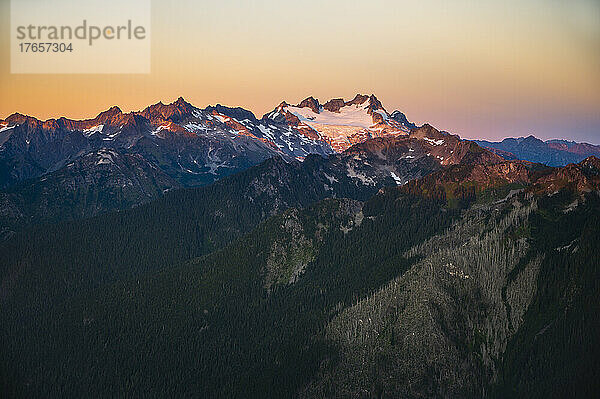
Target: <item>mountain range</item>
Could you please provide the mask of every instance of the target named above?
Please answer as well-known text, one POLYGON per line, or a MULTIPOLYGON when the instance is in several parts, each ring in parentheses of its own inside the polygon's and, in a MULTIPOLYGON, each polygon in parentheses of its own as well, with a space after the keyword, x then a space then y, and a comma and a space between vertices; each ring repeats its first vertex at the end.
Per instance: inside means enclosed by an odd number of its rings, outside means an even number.
POLYGON ((0 121, 0 159, 2 163, 0 186, 6 187, 26 179, 37 177, 58 170, 82 155, 104 149, 140 155, 184 186, 193 186, 211 183, 219 178, 243 169, 276 155, 289 159, 302 159, 309 154, 327 155, 347 149, 351 145, 373 137, 407 134, 413 126, 399 111, 389 115, 375 96, 357 95, 352 101, 332 100, 322 106, 311 97, 294 106, 288 106, 285 102, 259 120, 250 111, 218 105, 199 110, 181 98, 170 104, 157 103, 139 112, 124 113, 116 106, 89 120, 52 119, 43 121, 16 113, 0 121))
POLYGON ((600 146, 584 143, 580 143, 564 140, 551 140, 543 141, 531 135, 527 137, 513 138, 507 138, 499 142, 493 142, 482 140, 474 141, 481 146, 489 149, 506 159, 518 159, 541 163, 551 166, 562 166, 572 163, 577 163, 591 156, 600 157, 600 146))
POLYGON ((197 109, 183 99, 124 114, 116 106, 90 120, 40 120, 15 114, 0 122, 0 154, 3 188, 0 195, 0 389, 3 397, 273 397, 422 398, 593 397, 599 389, 600 321, 598 244, 600 240, 600 159, 594 156, 559 167, 517 157, 426 125, 416 126, 399 111, 388 113, 374 96, 357 95, 351 102, 336 98, 323 104, 311 97, 294 106, 284 102, 260 119, 244 109, 220 106, 197 109))
MULTIPOLYGON (((171 104, 156 103, 141 111, 124 113, 116 105, 92 119, 78 120, 63 118, 42 121, 16 112, 0 122, 0 187, 5 188, 25 180, 42 176, 63 168, 78 158, 94 152, 107 149, 123 154, 136 154, 165 173, 183 187, 209 184, 223 177, 277 155, 287 159, 301 160, 309 154, 327 155, 342 152, 353 145, 375 137, 405 136, 418 127, 399 111, 387 112, 377 97, 357 94, 352 100, 332 99, 323 104, 312 96, 293 106, 284 101, 271 112, 258 119, 248 110, 217 105, 202 109, 192 106, 181 97, 171 104)), ((531 137, 516 139, 506 139, 500 143, 476 141, 480 145, 490 149, 507 159, 518 159, 558 166, 579 162, 587 157, 600 155, 600 146, 556 140, 545 142, 531 137)))
MULTIPOLYGON (((352 146, 374 138, 411 138, 420 143, 397 161, 409 165, 421 162, 424 154, 431 158, 422 172, 405 175, 391 167, 383 174, 401 184, 438 167, 459 162, 469 145, 457 136, 439 131, 427 124, 420 127, 410 122, 401 111, 388 112, 374 95, 357 94, 352 100, 332 99, 323 104, 311 96, 294 106, 284 102, 258 120, 251 111, 219 105, 199 109, 180 98, 170 104, 157 103, 137 112, 124 113, 116 106, 89 120, 53 119, 43 121, 17 113, 0 121, 0 229, 2 236, 10 235, 14 230, 35 222, 48 222, 91 216, 108 211, 128 208, 157 198, 169 190, 206 185, 273 157, 281 157, 288 162, 301 161, 313 153, 325 157, 345 152, 352 146)), ((521 159, 556 166, 580 161, 590 155, 600 156, 599 148, 591 145, 556 141, 544 143, 530 136, 525 139, 506 139, 502 143, 476 142, 498 156, 486 152, 487 159, 521 159)), ((359 163, 358 168, 369 167, 359 163)))
MULTIPOLYGON (((415 138, 412 148, 402 147, 403 151, 416 152, 412 154, 397 154, 407 165, 428 163, 426 170, 458 161, 467 147, 458 137, 441 133, 427 125, 420 130, 398 111, 389 114, 375 96, 357 95, 352 101, 332 100, 323 105, 311 97, 294 106, 288 106, 285 102, 259 120, 250 111, 218 105, 199 110, 181 98, 168 105, 158 103, 138 112, 123 113, 119 108, 113 107, 90 120, 71 120, 64 118, 42 121, 17 113, 0 122, 0 185, 4 187, 0 194, 0 229, 5 235, 22 225, 90 216, 112 210, 125 209, 156 198, 168 190, 206 185, 272 157, 280 157, 288 162, 301 161, 312 154, 323 156, 333 155, 332 162, 346 149, 372 138, 415 138), (422 160, 424 153, 432 159, 422 160)), ((394 178, 401 183, 422 175, 421 170, 413 174, 396 171, 389 164, 384 175, 389 180, 394 178)), ((363 178, 358 169, 370 167, 355 161, 354 171, 347 172, 356 179, 363 178)))

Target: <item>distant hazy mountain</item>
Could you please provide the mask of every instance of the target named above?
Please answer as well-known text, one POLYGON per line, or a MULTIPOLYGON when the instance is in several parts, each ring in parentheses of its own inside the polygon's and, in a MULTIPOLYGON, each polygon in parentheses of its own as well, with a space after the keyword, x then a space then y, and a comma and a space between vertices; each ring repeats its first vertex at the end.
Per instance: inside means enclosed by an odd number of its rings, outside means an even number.
POLYGON ((507 138, 500 142, 493 142, 481 140, 475 140, 478 144, 491 150, 506 159, 518 159, 541 163, 551 166, 562 166, 572 163, 577 163, 590 156, 600 157, 600 146, 563 140, 553 140, 543 141, 533 136, 517 138, 507 138))

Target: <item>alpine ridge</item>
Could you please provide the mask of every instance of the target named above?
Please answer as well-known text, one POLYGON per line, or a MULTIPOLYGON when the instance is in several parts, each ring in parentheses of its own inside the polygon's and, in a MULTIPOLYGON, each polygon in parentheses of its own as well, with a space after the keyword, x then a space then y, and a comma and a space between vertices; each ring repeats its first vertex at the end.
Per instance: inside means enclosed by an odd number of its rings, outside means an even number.
POLYGON ((16 113, 0 121, 0 187, 7 187, 20 181, 55 171, 84 154, 105 148, 140 155, 170 176, 183 186, 195 186, 210 183, 220 178, 258 163, 272 156, 301 160, 310 154, 328 155, 370 138, 408 133, 412 127, 402 113, 388 114, 375 96, 357 95, 352 101, 330 100, 323 109, 318 100, 310 97, 293 108, 284 102, 274 111, 258 120, 251 111, 218 105, 202 109, 195 107, 180 97, 170 104, 156 103, 140 111, 124 113, 116 105, 91 119, 75 120, 65 118, 42 120, 16 113))

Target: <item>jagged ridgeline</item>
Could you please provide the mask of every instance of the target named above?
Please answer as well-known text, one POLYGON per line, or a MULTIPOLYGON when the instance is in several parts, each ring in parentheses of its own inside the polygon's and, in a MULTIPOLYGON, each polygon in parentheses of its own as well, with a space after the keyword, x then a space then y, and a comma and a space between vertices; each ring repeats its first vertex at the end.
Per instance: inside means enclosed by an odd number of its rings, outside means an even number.
POLYGON ((595 191, 567 186, 548 193, 495 179, 483 185, 474 178, 466 186, 447 183, 457 174, 477 177, 480 169, 445 171, 414 184, 381 190, 371 198, 357 186, 344 194, 355 199, 324 199, 326 179, 313 186, 314 176, 281 161, 222 186, 181 192, 133 210, 92 219, 36 229, 6 242, 2 248, 2 290, 0 300, 1 384, 8 396, 35 397, 123 396, 300 397, 586 397, 598 390, 598 300, 598 243, 600 239, 600 199, 595 191), (234 201, 242 192, 246 201, 234 201))

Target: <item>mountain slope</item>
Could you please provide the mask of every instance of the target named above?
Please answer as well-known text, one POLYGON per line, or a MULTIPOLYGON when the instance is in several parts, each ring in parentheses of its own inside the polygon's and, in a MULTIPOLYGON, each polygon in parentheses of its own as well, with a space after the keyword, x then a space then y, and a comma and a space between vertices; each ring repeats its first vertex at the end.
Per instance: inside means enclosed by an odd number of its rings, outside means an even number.
MULTIPOLYGON (((304 162, 286 162, 279 158, 273 158, 243 172, 223 179, 210 186, 169 192, 162 198, 127 212, 115 213, 77 222, 44 227, 30 227, 5 245, 5 265, 17 265, 23 253, 46 254, 46 247, 69 249, 73 258, 81 256, 82 261, 89 252, 103 251, 113 263, 113 269, 141 270, 155 267, 164 261, 165 254, 174 262, 211 252, 253 228, 261 221, 290 207, 303 207, 324 198, 343 197, 365 201, 383 187, 399 185, 443 168, 440 160, 427 154, 433 147, 428 141, 403 137, 373 139, 353 147, 344 153, 333 155, 326 159, 316 155, 308 156, 304 162), (65 230, 74 233, 79 230, 77 245, 62 240, 65 230), (87 241, 87 237, 102 237, 102 241, 87 241), (30 240, 39 234, 39 240, 30 240), (182 243, 173 247, 173 242, 182 243)), ((121 174, 107 175, 100 170, 88 176, 75 166, 53 174, 46 180, 26 184, 3 194, 3 229, 23 230, 32 214, 48 222, 76 218, 79 211, 99 212, 101 207, 116 206, 120 204, 94 201, 83 194, 90 191, 108 194, 121 187, 126 180, 121 174), (77 198, 83 199, 69 209, 69 202, 77 198), (26 204, 25 198, 39 198, 26 204), (84 181, 74 187, 73 182, 84 181), (19 229, 13 225, 21 222, 19 229), (88 187, 87 191, 79 187, 88 187)), ((88 269, 106 271, 103 261, 95 260, 88 269)), ((95 166, 108 172, 117 166, 113 162, 95 166)), ((93 163, 100 162, 93 153, 88 158, 93 163)), ((77 268, 79 264, 75 262, 65 266, 77 268)))
POLYGON ((247 237, 223 250, 180 267, 169 267, 162 272, 106 285, 98 290, 59 291, 50 296, 56 304, 43 313, 20 310, 23 299, 21 292, 10 297, 3 308, 2 342, 7 345, 6 359, 17 363, 4 373, 19 382, 27 374, 62 381, 51 386, 34 376, 29 386, 10 386, 18 393, 51 396, 59 394, 74 395, 110 390, 111 394, 158 395, 184 396, 197 394, 213 397, 286 397, 307 382, 308 373, 316 368, 322 349, 313 339, 321 324, 340 302, 349 304, 356 295, 362 295, 391 278, 405 267, 394 262, 399 249, 447 224, 454 214, 442 212, 429 201, 389 200, 383 209, 379 205, 363 208, 361 203, 345 200, 329 200, 302 211, 290 210, 268 221, 247 237), (20 339, 9 332, 20 323, 26 332, 20 339), (25 347, 34 348, 43 366, 24 352, 25 347), (49 340, 56 342, 63 349, 60 355, 47 347, 49 340), (61 366, 68 358, 82 373, 61 366), (374 254, 390 258, 385 266, 378 264, 374 254), (129 389, 123 385, 132 375, 137 375, 135 384, 129 389), (43 330, 36 327, 51 319, 54 327, 43 330), (106 339, 112 342, 117 336, 120 343, 109 343, 106 350, 101 349, 106 339), (377 242, 369 239, 374 233, 387 238, 377 242), (85 358, 98 363, 101 367, 87 367, 85 358), (400 237, 406 242, 399 248, 393 246, 400 237), (158 364, 153 373, 144 365, 158 364), (106 370, 116 369, 123 379, 106 370), (332 265, 330 256, 342 258, 332 265), (356 228, 367 233, 355 235, 356 228), (358 250, 371 246, 372 252, 358 250), (320 266, 309 266, 314 260, 320 266), (50 370, 64 370, 59 374, 50 370))
MULTIPOLYGON (((65 275, 79 276, 71 290, 88 289, 101 281, 111 281, 126 275, 135 275, 212 252, 249 231, 262 221, 291 207, 303 207, 325 198, 338 197, 366 200, 386 186, 394 186, 442 169, 441 161, 427 154, 432 145, 428 141, 403 136, 394 138, 369 140, 345 152, 325 159, 317 155, 310 156, 303 162, 286 162, 279 158, 274 158, 238 174, 221 180, 207 187, 170 192, 160 199, 125 212, 113 213, 70 223, 29 227, 1 245, 0 258, 4 275, 23 276, 23 264, 42 277, 31 299, 39 306, 48 306, 53 284, 65 275), (89 257, 95 253, 103 253, 102 257, 89 257), (64 236, 74 237, 65 241, 64 236)), ((70 175, 69 167, 48 182, 69 183, 81 174, 70 175)), ((48 209, 46 220, 56 222, 52 216, 64 217, 63 201, 48 209)), ((40 199, 19 211, 24 214, 45 201, 46 197, 41 194, 40 199)), ((5 219, 15 218, 13 209, 19 209, 19 202, 14 200, 5 219)), ((10 284, 2 290, 4 296, 11 296, 15 291, 10 284)), ((54 184, 49 187, 63 194, 64 186, 54 184)), ((83 202, 94 210, 98 210, 98 202, 83 202)), ((75 206, 67 216, 72 218, 79 208, 75 206)), ((477 148, 475 154, 467 159, 486 153, 477 148)), ((108 184, 104 189, 110 192, 112 185, 108 184)))
POLYGON ((113 210, 125 209, 158 198, 166 191, 179 187, 178 183, 138 154, 121 154, 114 150, 101 149, 78 158, 61 169, 39 178, 25 181, 0 192, 0 224, 3 234, 21 230, 24 226, 87 217, 113 210))
MULTIPOLYGON (((216 170, 208 174, 213 179, 239 169, 245 169, 258 160, 249 156, 226 155, 226 147, 212 148, 210 143, 206 149, 204 139, 166 135, 158 147, 150 138, 142 137, 131 148, 118 150, 104 148, 81 157, 56 171, 42 177, 0 191, 0 228, 5 234, 20 230, 29 225, 87 217, 111 210, 125 209, 159 197, 163 192, 180 187, 183 182, 191 183, 189 175, 180 171, 186 160, 193 157, 197 160, 196 171, 203 164, 216 170), (109 162, 111 157, 105 157, 106 162, 94 161, 100 152, 115 154, 124 159, 136 160, 137 164, 109 162), (219 173, 214 163, 218 157, 230 159, 227 168, 221 168, 219 173), (155 175, 157 189, 141 188, 147 186, 149 173, 155 175), (178 153, 177 164, 171 165, 170 155, 178 153), (131 187, 137 187, 138 194, 134 194, 131 187), (117 188, 117 184, 123 186, 124 190, 117 188), (103 197, 97 201, 94 196, 103 197)), ((349 186, 367 193, 387 185, 399 185, 424 176, 445 166, 456 164, 501 162, 502 159, 470 142, 439 131, 428 125, 412 130, 410 135, 380 137, 357 144, 341 154, 331 154, 326 160, 315 154, 305 157, 305 164, 300 169, 311 172, 315 179, 306 185, 322 187, 326 191, 317 198, 349 195, 354 199, 356 194, 349 191, 349 186)), ((175 110, 166 106, 144 110, 149 117, 157 118, 155 113, 175 110)), ((229 112, 238 117, 250 118, 243 110, 218 108, 223 112, 229 112)), ((196 183, 204 181, 206 174, 192 172, 196 183)), ((296 163, 293 159, 287 158, 287 162, 296 163)), ((173 115, 187 115, 182 111, 173 115)), ((240 140, 231 142, 238 146, 240 140)))
POLYGON ((472 208, 449 230, 405 252, 406 259, 416 259, 409 271, 336 315, 327 326, 325 336, 339 348, 340 354, 323 362, 319 376, 302 393, 302 397, 353 397, 364 393, 377 397, 592 397, 598 386, 596 376, 599 371, 596 359, 599 344, 597 303, 585 300, 600 293, 597 283, 598 265, 593 254, 597 247, 599 201, 597 195, 587 196, 586 203, 566 214, 572 194, 564 193, 550 200, 519 197, 490 208, 472 208), (572 227, 560 234, 551 232, 563 223, 572 227), (560 211, 551 216, 547 213, 558 204, 560 211))

